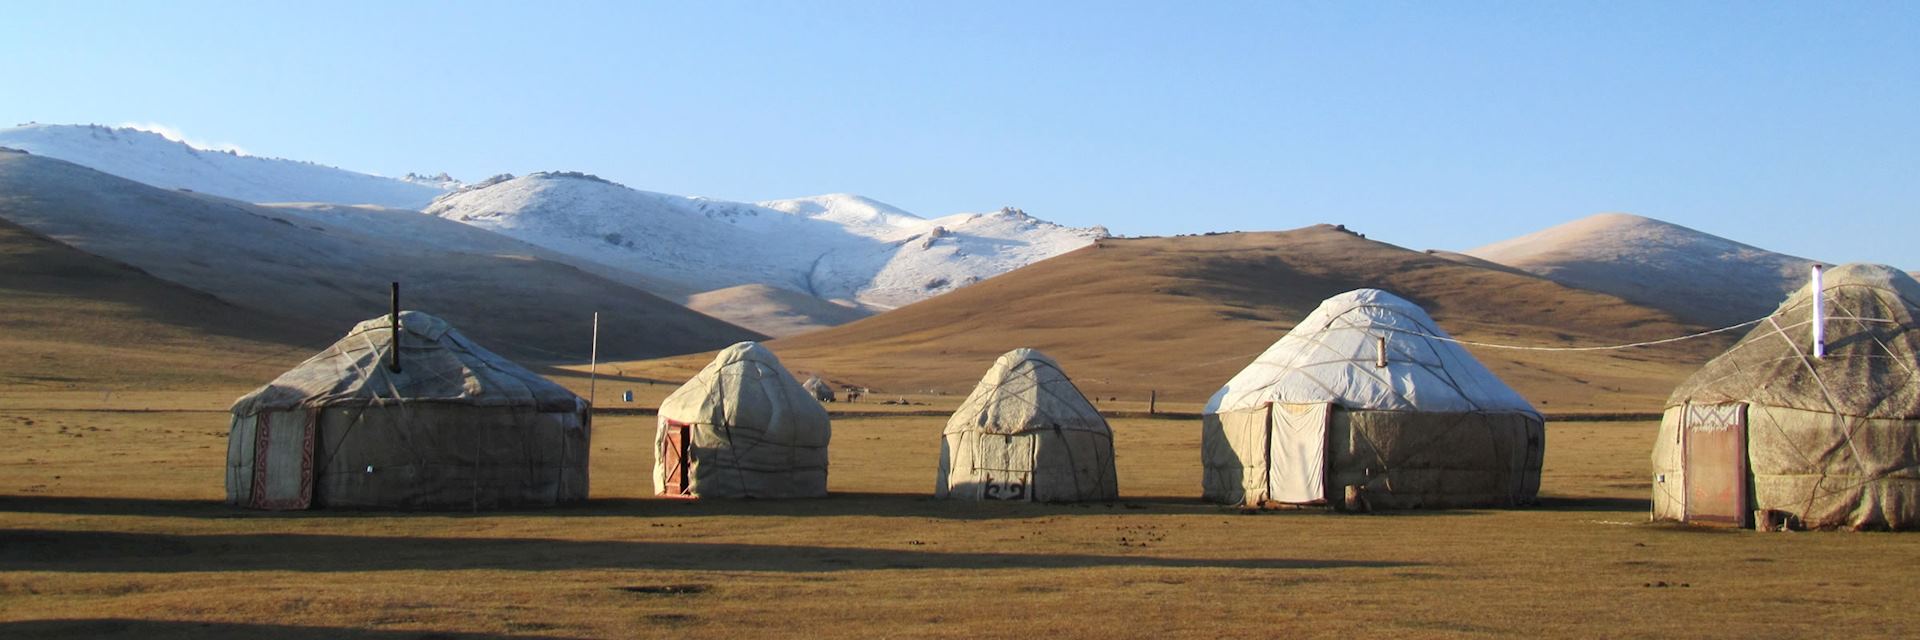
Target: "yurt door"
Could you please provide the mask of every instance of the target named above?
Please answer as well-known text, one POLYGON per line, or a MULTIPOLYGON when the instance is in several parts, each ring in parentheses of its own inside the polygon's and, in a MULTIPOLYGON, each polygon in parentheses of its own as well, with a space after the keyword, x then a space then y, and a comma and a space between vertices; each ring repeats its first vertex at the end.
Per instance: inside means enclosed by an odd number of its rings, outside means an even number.
POLYGON ((1690 522, 1741 527, 1749 526, 1751 517, 1748 495, 1748 478, 1746 405, 1738 403, 1703 405, 1687 404, 1683 430, 1685 500, 1685 519, 1690 522))
POLYGON ((683 496, 690 495, 691 489, 688 479, 690 464, 690 453, 688 445, 692 425, 668 420, 666 433, 663 439, 659 462, 663 467, 663 496, 683 496))
POLYGON ((263 413, 256 416, 253 449, 251 507, 272 510, 293 510, 310 508, 313 489, 314 435, 317 412, 296 410, 263 413))
POLYGON ((1026 435, 1019 436, 987 433, 979 436, 977 440, 979 448, 976 460, 980 466, 979 472, 982 477, 981 499, 990 500, 1032 501, 1032 471, 1035 459, 1034 438, 1026 435))
POLYGON ((1276 403, 1271 406, 1271 417, 1268 452, 1268 487, 1271 501, 1289 504, 1318 504, 1326 501, 1325 478, 1326 443, 1332 405, 1324 403, 1304 404, 1276 403))

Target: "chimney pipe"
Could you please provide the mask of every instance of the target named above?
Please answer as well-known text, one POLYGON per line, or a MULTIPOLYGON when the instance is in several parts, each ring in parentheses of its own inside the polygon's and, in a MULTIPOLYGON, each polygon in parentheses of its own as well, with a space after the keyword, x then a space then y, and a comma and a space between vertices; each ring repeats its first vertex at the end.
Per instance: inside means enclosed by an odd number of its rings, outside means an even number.
POLYGON ((1813 296, 1812 318, 1811 322, 1813 342, 1812 347, 1814 359, 1823 359, 1825 355, 1824 325, 1825 321, 1823 275, 1823 266, 1816 263, 1812 266, 1811 285, 1813 296))
POLYGON ((398 316, 400 310, 399 297, 399 282, 392 282, 390 292, 390 327, 391 335, 388 369, 395 374, 401 372, 401 366, 399 357, 400 351, 400 323, 398 316))

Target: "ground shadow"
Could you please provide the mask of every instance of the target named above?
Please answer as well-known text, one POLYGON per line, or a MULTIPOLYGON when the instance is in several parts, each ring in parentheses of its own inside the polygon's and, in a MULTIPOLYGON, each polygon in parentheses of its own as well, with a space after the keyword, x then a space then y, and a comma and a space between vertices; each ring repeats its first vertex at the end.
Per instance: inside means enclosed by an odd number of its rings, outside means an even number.
POLYGON ((839 492, 824 498, 771 500, 729 499, 600 498, 556 507, 483 510, 410 511, 339 509, 270 512, 240 508, 219 501, 115 497, 0 495, 0 513, 51 513, 81 515, 200 518, 207 519, 264 518, 319 518, 443 516, 510 517, 686 517, 709 516, 750 517, 818 517, 853 516, 983 520, 1125 513, 1150 514, 1202 514, 1234 511, 1227 507, 1187 497, 1140 497, 1111 502, 1062 503, 1033 503, 936 500, 927 494, 839 492))
MULTIPOLYGON (((935 499, 927 494, 864 492, 836 492, 824 498, 771 500, 729 499, 600 498, 556 507, 467 511, 323 509, 296 511, 264 511, 240 508, 215 501, 113 497, 0 496, 0 512, 214 519, 272 518, 279 519, 378 517, 383 518, 469 516, 476 517, 615 517, 656 518, 693 517, 888 517, 972 521, 1113 515, 1257 515, 1269 517, 1363 516, 1374 517, 1438 517, 1471 515, 1479 510, 1414 509, 1345 514, 1326 508, 1248 510, 1185 496, 1137 496, 1111 502, 1035 503, 935 499)), ((1544 509, 1617 510, 1590 504, 1584 508, 1552 506, 1554 499, 1542 499, 1544 509)), ((1577 505, 1601 499, 1578 499, 1567 504, 1577 505)))
POLYGON ((271 638, 286 640, 356 639, 377 640, 478 640, 502 638, 556 637, 405 631, 383 631, 342 628, 215 622, 167 621, 125 619, 67 619, 0 622, 0 637, 29 638, 137 638, 146 640, 195 639, 208 637, 271 638))
POLYGON ((1541 496, 1538 500, 1537 509, 1552 511, 1650 511, 1652 502, 1647 498, 1582 497, 1541 496))
POLYGON ((1363 560, 1271 558, 1191 558, 1142 555, 1042 554, 983 552, 940 552, 935 545, 905 538, 864 540, 865 548, 664 541, 598 541, 522 538, 448 538, 289 534, 181 534, 22 529, 0 531, 0 566, 12 571, 99 573, 164 573, 198 571, 262 571, 341 572, 404 570, 526 570, 630 569, 807 573, 867 570, 928 569, 1068 569, 1098 567, 1313 569, 1401 567, 1419 564, 1363 560))

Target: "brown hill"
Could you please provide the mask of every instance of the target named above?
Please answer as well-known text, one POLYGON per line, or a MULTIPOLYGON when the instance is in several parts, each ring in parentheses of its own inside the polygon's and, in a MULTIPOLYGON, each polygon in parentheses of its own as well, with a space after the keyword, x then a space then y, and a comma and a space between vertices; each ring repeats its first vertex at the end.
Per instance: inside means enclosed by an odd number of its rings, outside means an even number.
POLYGON ((283 364, 266 362, 276 358, 305 357, 291 353, 287 347, 324 339, 325 331, 308 323, 242 308, 205 293, 154 277, 138 268, 84 252, 0 219, 0 317, 0 387, 48 389, 92 389, 240 383, 272 375, 283 364))
POLYGON ((1569 286, 1610 294, 1648 307, 1665 310, 1684 320, 1722 326, 1767 316, 1783 298, 1806 282, 1813 261, 1752 246, 1683 226, 1631 214, 1611 213, 1594 215, 1467 251, 1468 255, 1532 273, 1569 286))
POLYGON ((194 193, 159 189, 58 160, 0 150, 0 217, 86 252, 131 265, 157 277, 218 296, 236 306, 304 321, 336 336, 359 321, 386 312, 387 282, 403 282, 403 306, 441 315, 486 346, 518 358, 552 362, 587 357, 591 313, 602 311, 601 353, 625 357, 656 357, 718 348, 758 334, 690 310, 626 284, 530 253, 473 243, 470 227, 412 212, 381 210, 361 212, 277 209, 194 193), (371 223, 365 216, 405 216, 404 225, 371 223))
POLYGON ((872 315, 868 310, 834 303, 817 297, 763 284, 747 284, 699 293, 687 297, 687 307, 773 337, 789 336, 843 324, 872 315))
MULTIPOLYGON (((902 393, 929 392, 965 394, 996 355, 1014 347, 1035 346, 1058 358, 1089 395, 1139 398, 1156 389, 1162 400, 1198 404, 1328 296, 1363 286, 1387 289, 1423 305, 1443 327, 1462 339, 1524 345, 1579 346, 1664 338, 1698 330, 1669 315, 1603 294, 1571 288, 1536 277, 1461 263, 1362 238, 1337 227, 1322 225, 1292 231, 1123 240, 1111 239, 942 296, 839 327, 774 341, 771 345, 793 369, 823 372, 834 380, 902 393)), ((1672 385, 1728 343, 1724 338, 1649 349, 1596 352, 1534 352, 1470 347, 1497 373, 1545 411, 1656 411, 1672 385)), ((665 378, 682 373, 700 357, 622 367, 665 378)))

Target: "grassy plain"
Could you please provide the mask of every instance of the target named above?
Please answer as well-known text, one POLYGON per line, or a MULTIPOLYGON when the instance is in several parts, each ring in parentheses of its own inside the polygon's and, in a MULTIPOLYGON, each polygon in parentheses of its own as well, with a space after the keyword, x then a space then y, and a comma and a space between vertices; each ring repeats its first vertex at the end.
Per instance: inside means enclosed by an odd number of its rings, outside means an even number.
POLYGON ((1305 511, 1248 514, 1198 502, 1197 424, 1180 420, 1115 420, 1122 502, 1085 505, 973 504, 930 500, 939 416, 840 417, 835 424, 831 498, 807 501, 669 501, 649 498, 651 417, 613 414, 596 420, 592 502, 559 510, 492 513, 251 512, 220 505, 227 402, 243 388, 171 393, 28 392, 0 397, 0 557, 0 636, 9 637, 618 637, 707 637, 1308 636, 1705 637, 1906 635, 1910 595, 1920 591, 1920 538, 1895 534, 1729 532, 1647 524, 1645 467, 1655 425, 1629 422, 1551 424, 1541 508, 1355 515, 1305 511))

